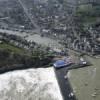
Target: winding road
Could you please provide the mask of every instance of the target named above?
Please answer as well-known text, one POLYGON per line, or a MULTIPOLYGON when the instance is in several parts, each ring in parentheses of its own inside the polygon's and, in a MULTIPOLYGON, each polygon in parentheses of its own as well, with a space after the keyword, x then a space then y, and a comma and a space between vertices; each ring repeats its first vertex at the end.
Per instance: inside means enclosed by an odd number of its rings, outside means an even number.
POLYGON ((25 6, 21 0, 17 0, 23 9, 25 13, 30 20, 33 25, 33 27, 34 25, 37 30, 38 28, 38 33, 40 33, 40 27, 37 25, 28 12, 27 8, 25 6))

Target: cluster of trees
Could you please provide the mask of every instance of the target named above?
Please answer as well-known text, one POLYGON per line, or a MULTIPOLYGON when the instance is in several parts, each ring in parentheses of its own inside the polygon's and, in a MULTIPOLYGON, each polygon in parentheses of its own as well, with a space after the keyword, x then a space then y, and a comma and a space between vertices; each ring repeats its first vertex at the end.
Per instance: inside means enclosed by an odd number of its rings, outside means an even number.
POLYGON ((78 18, 78 20, 79 18, 82 23, 84 22, 85 24, 86 22, 90 23, 95 22, 100 15, 100 5, 90 6, 86 5, 88 6, 84 5, 86 6, 81 7, 83 8, 79 7, 76 12, 76 15, 78 18))
POLYGON ((0 35, 2 36, 0 40, 9 45, 12 44, 10 45, 17 47, 15 48, 20 48, 20 46, 19 46, 20 44, 21 46, 22 44, 21 48, 23 48, 23 53, 19 53, 13 52, 11 50, 0 48, 0 72, 10 70, 19 69, 32 67, 36 68, 41 67, 46 67, 46 65, 50 64, 52 62, 53 56, 54 55, 49 55, 48 50, 47 52, 47 48, 42 47, 42 46, 37 44, 34 42, 29 42, 25 40, 18 36, 14 35, 10 35, 5 33, 1 33, 0 35), (19 44, 18 46, 15 44, 19 44), (27 49, 25 48, 26 46, 27 48, 27 49))
POLYGON ((35 42, 31 42, 24 39, 19 36, 18 36, 11 34, 4 33, 0 33, 1 37, 2 36, 1 40, 5 41, 9 43, 11 43, 18 47, 20 47, 26 49, 34 48, 36 44, 35 42))

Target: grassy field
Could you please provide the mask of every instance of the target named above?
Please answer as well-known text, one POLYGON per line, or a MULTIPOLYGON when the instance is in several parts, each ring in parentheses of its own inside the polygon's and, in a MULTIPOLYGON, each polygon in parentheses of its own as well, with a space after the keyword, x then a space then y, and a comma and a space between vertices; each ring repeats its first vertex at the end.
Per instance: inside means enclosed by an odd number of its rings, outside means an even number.
POLYGON ((92 57, 87 57, 89 61, 92 61, 90 62, 94 65, 88 67, 79 69, 72 70, 68 73, 70 73, 69 76, 70 78, 69 79, 71 84, 76 96, 78 99, 79 100, 100 100, 100 59, 90 58, 92 57))
POLYGON ((16 47, 16 46, 3 42, 1 43, 0 44, 0 49, 4 49, 15 53, 23 53, 24 49, 16 47))
POLYGON ((99 19, 100 21, 100 6, 96 5, 98 6, 87 5, 83 5, 81 6, 77 9, 76 14, 80 20, 80 21, 84 26, 87 25, 96 24, 94 23, 98 22, 99 19))

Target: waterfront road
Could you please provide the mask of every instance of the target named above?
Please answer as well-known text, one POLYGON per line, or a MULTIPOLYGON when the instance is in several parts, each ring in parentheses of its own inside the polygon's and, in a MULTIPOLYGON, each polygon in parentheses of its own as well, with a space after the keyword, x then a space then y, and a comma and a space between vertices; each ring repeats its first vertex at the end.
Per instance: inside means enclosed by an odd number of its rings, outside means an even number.
POLYGON ((66 76, 68 71, 67 68, 63 68, 59 69, 55 69, 56 78, 57 78, 59 86, 60 86, 60 89, 64 100, 76 100, 76 97, 75 96, 71 97, 70 96, 71 93, 73 93, 73 90, 70 85, 69 81, 67 77, 65 79, 65 75, 66 76))
POLYGON ((28 41, 33 41, 37 43, 38 44, 45 45, 43 46, 48 46, 53 49, 60 49, 64 47, 62 46, 58 43, 58 41, 45 37, 42 37, 38 34, 33 34, 38 31, 36 30, 35 30, 31 33, 22 32, 10 30, 2 29, 0 29, 0 32, 9 34, 10 36, 11 34, 14 35, 19 36, 23 38, 28 41))

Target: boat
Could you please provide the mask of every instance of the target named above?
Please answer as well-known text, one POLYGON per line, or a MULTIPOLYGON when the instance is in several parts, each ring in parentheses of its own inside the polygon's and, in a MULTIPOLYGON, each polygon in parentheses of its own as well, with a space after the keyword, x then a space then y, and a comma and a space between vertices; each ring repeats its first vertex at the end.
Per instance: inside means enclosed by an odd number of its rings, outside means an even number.
POLYGON ((72 64, 73 64, 72 60, 68 58, 64 58, 66 59, 58 60, 53 64, 54 68, 61 68, 66 67, 72 64))

